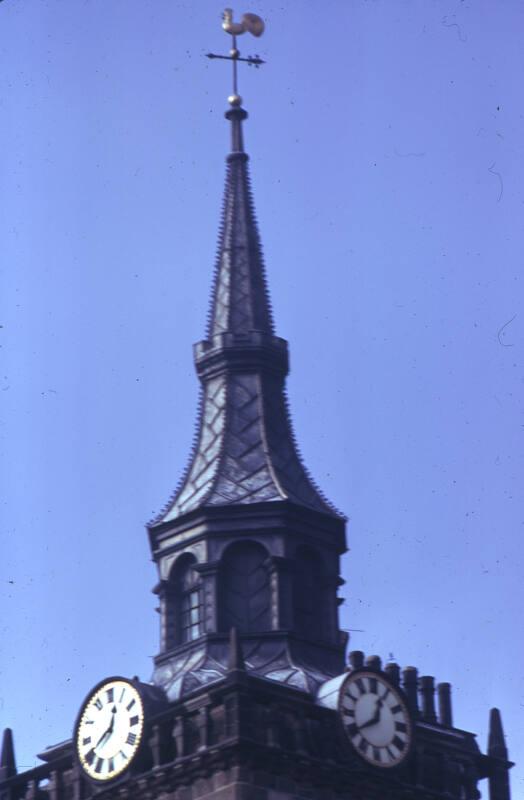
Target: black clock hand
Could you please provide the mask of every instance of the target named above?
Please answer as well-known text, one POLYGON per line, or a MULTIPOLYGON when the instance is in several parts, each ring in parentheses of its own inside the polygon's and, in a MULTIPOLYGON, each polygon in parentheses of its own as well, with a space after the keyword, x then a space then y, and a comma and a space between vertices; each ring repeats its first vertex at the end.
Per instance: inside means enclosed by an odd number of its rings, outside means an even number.
POLYGON ((358 726, 360 731, 368 727, 370 727, 378 723, 380 718, 379 715, 375 714, 372 718, 363 724, 359 726, 358 726))
POLYGON ((370 727, 376 724, 380 721, 382 701, 379 697, 376 702, 375 711, 373 717, 360 726, 358 726, 360 730, 370 727))
POLYGON ((105 743, 107 739, 111 734, 111 733, 108 728, 102 735, 96 744, 94 748, 95 750, 100 746, 105 743))
POLYGON ((103 743, 110 737, 112 733, 114 728, 115 716, 117 710, 115 705, 112 709, 112 715, 110 724, 106 731, 104 732, 95 746, 95 749, 99 747, 103 743))

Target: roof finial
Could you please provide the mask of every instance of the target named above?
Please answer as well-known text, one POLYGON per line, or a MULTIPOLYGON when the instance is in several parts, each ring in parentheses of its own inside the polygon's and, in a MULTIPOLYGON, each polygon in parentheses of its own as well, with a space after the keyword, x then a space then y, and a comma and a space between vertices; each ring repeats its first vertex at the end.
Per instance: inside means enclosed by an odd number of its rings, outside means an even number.
POLYGON ((16 764, 14 751, 13 736, 12 732, 10 728, 6 728, 3 734, 2 745, 0 755, 0 780, 5 780, 17 774, 16 764))
POLYGON ((502 725, 501 714, 498 708, 492 708, 490 712, 489 725, 488 748, 488 754, 491 756, 507 760, 508 754, 502 725))
POLYGON ((234 671, 236 670, 245 671, 245 665, 242 652, 242 648, 239 639, 237 630, 234 626, 230 628, 229 644, 229 648, 228 671, 234 671))
POLYGON ((509 770, 514 764, 508 760, 508 752, 505 740, 500 711, 496 708, 492 708, 490 712, 488 743, 488 754, 492 762, 490 772, 488 776, 489 780, 489 796, 490 800, 510 800, 511 795, 509 777, 509 770))
POLYGON ((233 22, 233 10, 228 8, 223 11, 223 17, 222 28, 232 36, 232 47, 229 52, 229 55, 222 55, 211 53, 206 54, 208 58, 212 59, 217 58, 231 61, 233 66, 233 89, 232 94, 228 97, 228 101, 232 107, 239 107, 242 103, 242 99, 238 92, 238 84, 237 63, 241 61, 258 68, 261 64, 265 63, 258 55, 241 58, 240 53, 237 47, 236 37, 246 32, 249 32, 256 37, 260 37, 264 31, 265 27, 264 21, 257 15, 252 13, 244 13, 240 23, 233 22))

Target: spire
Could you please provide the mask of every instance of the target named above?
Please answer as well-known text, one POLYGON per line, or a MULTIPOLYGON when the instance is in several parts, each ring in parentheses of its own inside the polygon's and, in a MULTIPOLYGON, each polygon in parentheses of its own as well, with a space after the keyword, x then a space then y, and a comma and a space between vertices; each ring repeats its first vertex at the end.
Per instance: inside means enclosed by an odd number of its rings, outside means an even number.
POLYGON ((207 53, 209 58, 230 61, 233 69, 233 90, 228 99, 230 107, 224 115, 231 125, 231 150, 227 157, 226 183, 211 306, 205 340, 195 346, 195 362, 202 389, 200 409, 194 446, 186 472, 179 486, 161 514, 152 522, 150 527, 170 522, 198 508, 275 501, 288 501, 340 519, 341 515, 327 502, 311 480, 298 455, 289 417, 284 383, 288 370, 287 342, 275 335, 259 235, 251 192, 248 170, 248 156, 244 150, 243 125, 248 116, 238 92, 238 66, 241 61, 256 67, 264 63, 258 56, 240 57, 236 37, 247 32, 258 38, 264 31, 264 21, 253 13, 244 14, 240 22, 234 22, 231 9, 224 11, 222 27, 233 40, 229 55, 207 53))
POLYGON ((2 746, 0 757, 0 780, 5 780, 17 774, 12 730, 10 728, 6 728, 3 733, 2 746))
POLYGON ((231 106, 225 115, 231 124, 232 149, 227 158, 226 182, 214 285, 206 339, 195 346, 195 364, 202 386, 202 394, 195 442, 186 473, 170 501, 152 525, 166 523, 202 507, 287 500, 325 514, 341 518, 313 483, 300 460, 290 422, 284 383, 288 370, 287 341, 275 336, 260 241, 248 176, 248 155, 244 152, 242 124, 247 115, 237 94, 229 98, 231 106))
POLYGON ((226 185, 215 280, 208 331, 208 338, 227 332, 237 335, 245 335, 254 330, 273 335, 273 323, 268 295, 260 242, 255 216, 247 167, 248 157, 243 148, 242 124, 248 114, 238 105, 226 112, 225 117, 231 121, 231 152, 227 159, 226 185))

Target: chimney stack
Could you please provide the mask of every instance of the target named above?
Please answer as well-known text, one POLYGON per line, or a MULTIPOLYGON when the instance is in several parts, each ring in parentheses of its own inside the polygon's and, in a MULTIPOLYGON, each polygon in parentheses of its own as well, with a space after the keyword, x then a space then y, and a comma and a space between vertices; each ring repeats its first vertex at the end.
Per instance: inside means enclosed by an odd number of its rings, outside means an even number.
POLYGON ((449 727, 453 726, 452 716, 451 693, 451 687, 450 683, 444 682, 438 684, 437 688, 438 696, 439 720, 441 724, 449 727))
POLYGON ((407 698, 409 708, 415 717, 417 717, 419 712, 418 703, 418 670, 414 667, 406 667, 403 671, 403 688, 407 698))
POLYGON ((434 678, 431 676, 422 676, 419 681, 420 687, 420 692, 422 700, 422 718, 428 722, 436 722, 435 701, 435 696, 434 678))

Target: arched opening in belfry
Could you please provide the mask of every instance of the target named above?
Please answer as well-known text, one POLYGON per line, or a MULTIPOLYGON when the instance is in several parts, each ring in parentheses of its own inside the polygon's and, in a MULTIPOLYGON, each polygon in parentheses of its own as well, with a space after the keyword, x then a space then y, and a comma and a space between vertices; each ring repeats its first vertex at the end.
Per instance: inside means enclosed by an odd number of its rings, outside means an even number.
POLYGON ((227 631, 233 626, 241 633, 253 633, 271 630, 271 618, 270 609, 271 605, 269 575, 267 565, 268 553, 262 545, 251 541, 234 543, 226 551, 221 562, 219 584, 219 626, 222 631, 227 631))
POLYGON ((165 633, 166 649, 176 645, 195 640, 203 634, 203 621, 200 576, 196 569, 196 558, 190 554, 185 554, 177 560, 170 574, 166 595, 166 610, 165 633))
POLYGON ((323 584, 323 564, 320 554, 313 549, 302 545, 297 549, 294 562, 293 597, 294 623, 295 630, 298 635, 313 639, 323 638, 323 624, 326 618, 325 607, 325 594, 323 584))

